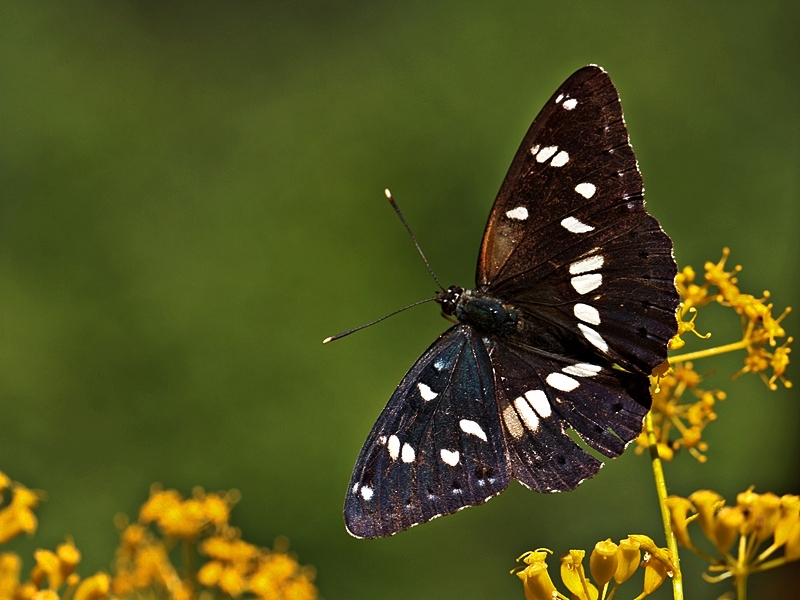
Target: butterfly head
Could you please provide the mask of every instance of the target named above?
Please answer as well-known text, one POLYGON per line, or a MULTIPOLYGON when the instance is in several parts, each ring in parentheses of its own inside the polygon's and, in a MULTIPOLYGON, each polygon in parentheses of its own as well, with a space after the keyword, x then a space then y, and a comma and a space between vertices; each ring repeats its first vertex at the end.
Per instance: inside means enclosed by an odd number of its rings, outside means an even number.
POLYGON ((464 288, 454 285, 445 290, 441 291, 436 294, 435 301, 441 305, 443 314, 450 316, 456 316, 456 311, 459 300, 464 292, 464 288))

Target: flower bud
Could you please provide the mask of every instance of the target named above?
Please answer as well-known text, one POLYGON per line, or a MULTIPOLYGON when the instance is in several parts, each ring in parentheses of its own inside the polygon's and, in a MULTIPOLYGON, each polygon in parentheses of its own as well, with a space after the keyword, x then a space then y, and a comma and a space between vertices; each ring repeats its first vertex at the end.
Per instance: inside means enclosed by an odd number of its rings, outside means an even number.
POLYGON ((586 579, 585 573, 582 565, 582 561, 585 556, 585 551, 581 550, 570 550, 570 552, 561 557, 561 577, 563 582, 573 595, 580 600, 597 600, 599 594, 597 588, 586 579))
POLYGON ((527 553, 521 557, 528 566, 515 574, 522 580, 526 600, 551 600, 557 596, 557 591, 549 575, 545 558, 547 554, 545 551, 539 551, 527 553))
POLYGON ((106 574, 101 572, 94 575, 83 580, 77 588, 72 600, 99 600, 108 595, 110 587, 110 577, 106 574))
POLYGON ((701 529, 709 540, 714 542, 714 537, 715 515, 717 510, 726 503, 719 494, 710 490, 699 490, 690 495, 689 499, 695 506, 699 516, 698 518, 701 529))
POLYGON ((780 546, 786 543, 791 529, 800 519, 800 497, 795 495, 785 495, 781 497, 780 516, 775 528, 774 541, 776 546, 780 546))
POLYGON ((643 592, 648 595, 651 594, 661 586, 667 577, 669 569, 666 565, 651 555, 646 555, 644 563, 645 571, 643 592))
POLYGON ((695 509, 688 499, 676 496, 670 496, 665 500, 670 513, 671 525, 678 542, 685 547, 689 548, 693 547, 687 528, 688 523, 687 518, 688 512, 695 509))
POLYGON ((609 539, 597 543, 590 557, 590 571, 595 582, 600 586, 604 586, 613 578, 619 563, 618 550, 618 546, 609 539))
POLYGON ((745 518, 741 511, 738 507, 729 507, 725 506, 719 510, 714 530, 714 538, 712 541, 716 547, 721 556, 725 556, 738 535, 745 518))
POLYGON ((641 559, 641 552, 639 548, 639 543, 629 538, 620 541, 618 548, 618 565, 614 577, 616 583, 620 584, 628 580, 635 572, 639 566, 641 559))

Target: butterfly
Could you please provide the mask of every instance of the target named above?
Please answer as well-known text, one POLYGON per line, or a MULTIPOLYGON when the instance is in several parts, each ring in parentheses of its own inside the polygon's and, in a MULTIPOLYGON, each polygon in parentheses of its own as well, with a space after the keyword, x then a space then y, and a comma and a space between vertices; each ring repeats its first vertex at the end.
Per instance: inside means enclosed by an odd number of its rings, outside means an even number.
POLYGON ((348 533, 359 538, 385 537, 445 514, 484 502, 506 489, 512 478, 538 492, 569 491, 597 473, 603 464, 579 445, 565 431, 571 428, 588 447, 608 457, 617 457, 638 434, 651 403, 648 375, 666 360, 668 341, 677 333, 676 267, 671 240, 645 208, 642 179, 629 138, 616 88, 603 68, 591 65, 572 74, 549 99, 525 135, 491 209, 481 246, 474 289, 453 286, 435 295, 443 313, 458 321, 426 350, 401 381, 368 436, 355 465, 343 509, 348 533))

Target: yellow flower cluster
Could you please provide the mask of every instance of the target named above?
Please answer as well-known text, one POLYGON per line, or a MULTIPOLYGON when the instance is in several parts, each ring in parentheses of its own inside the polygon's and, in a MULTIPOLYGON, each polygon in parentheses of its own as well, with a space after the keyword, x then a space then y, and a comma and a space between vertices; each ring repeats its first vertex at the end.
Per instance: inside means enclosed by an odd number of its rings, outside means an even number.
POLYGON ((643 598, 657 590, 674 570, 667 549, 657 547, 651 538, 643 535, 632 535, 616 544, 609 539, 597 543, 589 558, 589 570, 594 582, 589 581, 582 562, 586 554, 584 550, 571 550, 560 558, 560 577, 571 596, 560 594, 551 579, 546 562, 547 555, 553 553, 547 549, 540 549, 523 554, 517 561, 522 561, 527 565, 519 570, 512 570, 523 582, 526 600, 552 600, 556 599, 593 600, 614 596, 619 586, 630 579, 641 565, 644 569, 643 590, 636 600, 643 598))
MULTIPOLYGON (((18 555, 10 552, 0 553, 0 600, 58 600, 62 597, 70 597, 74 600, 98 600, 108 595, 111 580, 107 574, 101 572, 82 581, 75 570, 81 559, 81 553, 69 539, 54 550, 37 549, 34 554, 35 563, 26 581, 21 581, 22 560, 18 555)), ((11 502, 0 510, 0 543, 5 543, 22 533, 33 534, 38 526, 34 511, 43 495, 14 482, 0 472, 0 495, 10 490, 12 494, 11 502)))
MULTIPOLYGON (((705 427, 717 418, 715 410, 716 403, 726 398, 726 393, 718 389, 707 390, 699 387, 703 377, 695 371, 691 361, 737 350, 746 350, 744 366, 733 378, 747 372, 759 374, 771 390, 777 389, 776 381, 780 380, 788 388, 792 383, 785 378, 792 338, 788 337, 780 347, 775 339, 787 336, 780 322, 791 312, 788 307, 777 319, 772 316, 773 305, 765 303, 770 294, 766 291, 761 299, 740 292, 735 275, 742 270, 739 266, 730 271, 724 270, 729 251, 726 247, 718 263, 706 262, 705 267, 705 281, 701 284, 695 283, 696 273, 689 265, 677 274, 676 282, 681 298, 681 303, 678 313, 678 333, 669 345, 672 350, 683 347, 685 343, 681 336, 690 332, 703 339, 708 339, 710 334, 700 335, 696 329, 697 309, 713 302, 732 308, 742 317, 743 339, 738 342, 669 358, 672 369, 665 368, 654 374, 652 390, 653 402, 651 412, 659 457, 669 461, 680 448, 687 449, 698 461, 705 462, 707 445, 702 438, 705 427), (766 371, 771 368, 773 374, 767 378, 766 371)), ((647 433, 643 431, 637 439, 637 453, 643 453, 648 447, 647 433)))
POLYGON ((786 495, 779 497, 772 493, 758 494, 751 489, 737 495, 736 506, 726 506, 724 498, 715 492, 708 490, 700 490, 686 498, 670 496, 667 500, 673 530, 679 543, 710 562, 709 572, 719 574, 705 577, 711 583, 733 578, 737 586, 743 585, 750 574, 776 567, 800 559, 800 496, 786 495), (688 529, 688 524, 696 520, 706 538, 714 545, 718 556, 713 556, 697 548, 692 541, 688 529), (773 557, 781 549, 783 556, 773 557), (735 555, 730 553, 735 544, 735 555))
POLYGON ((791 387, 791 382, 784 377, 789 361, 790 345, 793 340, 790 336, 781 346, 777 346, 776 338, 783 338, 787 335, 781 324, 792 308, 786 308, 782 314, 776 318, 772 316, 773 303, 767 304, 770 292, 764 291, 762 299, 740 292, 736 275, 743 269, 738 265, 730 271, 725 271, 725 264, 730 253, 729 248, 724 248, 722 258, 716 263, 706 262, 705 266, 705 281, 701 286, 695 283, 696 274, 690 265, 686 267, 677 275, 676 282, 682 302, 678 312, 679 331, 669 347, 674 350, 685 345, 681 335, 690 331, 695 332, 696 309, 714 302, 734 309, 741 316, 743 331, 742 341, 719 350, 725 351, 742 348, 747 351, 744 366, 739 373, 758 373, 771 390, 777 389, 776 381, 780 380, 786 387, 791 387), (766 373, 771 367, 772 375, 767 377, 766 373), (691 315, 689 321, 685 320, 686 315, 691 315), (773 349, 767 351, 766 345, 773 349))
POLYGON ((236 530, 229 530, 226 534, 205 539, 199 551, 211 559, 198 572, 198 581, 207 587, 216 587, 234 598, 248 591, 260 599, 317 599, 317 593, 313 583, 315 574, 312 568, 298 565, 296 558, 287 553, 288 541, 284 538, 279 538, 273 551, 258 548, 240 539, 236 530))
POLYGON ((234 598, 244 595, 269 600, 315 600, 319 597, 313 582, 315 573, 311 567, 300 567, 295 557, 286 552, 289 543, 281 540, 278 548, 272 551, 257 547, 241 539, 239 530, 228 525, 230 510, 240 497, 236 491, 219 494, 206 493, 200 488, 194 489, 192 498, 184 499, 176 490, 164 490, 154 485, 150 496, 141 509, 138 523, 128 524, 123 517, 117 517, 121 531, 121 542, 118 549, 112 586, 115 595, 122 597, 138 595, 142 592, 153 590, 165 593, 169 600, 192 600, 198 596, 197 584, 209 588, 216 588, 222 593, 234 598), (183 544, 184 568, 179 571, 170 561, 170 552, 177 541, 183 544), (193 568, 195 547, 209 560, 195 573, 193 568), (150 523, 155 524, 164 537, 160 538, 147 528, 150 523))
POLYGON ((210 530, 221 531, 227 527, 231 509, 241 497, 236 489, 224 494, 207 494, 199 487, 193 489, 191 498, 185 500, 176 490, 163 490, 159 485, 152 485, 150 492, 150 497, 140 508, 139 521, 144 524, 155 523, 163 535, 173 538, 188 540, 195 540, 203 533, 210 530))
MULTIPOLYGON (((717 418, 715 407, 716 403, 726 399, 726 393, 718 389, 708 390, 698 387, 702 380, 701 376, 695 371, 691 362, 677 364, 669 373, 659 379, 652 392, 653 403, 651 408, 659 455, 662 460, 672 460, 676 451, 682 448, 686 449, 701 462, 705 462, 706 457, 703 453, 707 450, 707 445, 702 439, 702 434, 706 426, 717 418)), ((643 431, 637 439, 636 453, 640 454, 648 449, 647 433, 643 431)))
MULTIPOLYGON (((0 600, 98 600, 152 597, 168 600, 192 600, 219 596, 219 592, 233 598, 245 595, 264 600, 317 600, 318 594, 313 582, 315 575, 313 568, 299 565, 296 557, 288 552, 288 540, 280 537, 272 551, 257 547, 242 540, 240 531, 229 525, 230 511, 240 498, 237 490, 213 495, 196 487, 191 498, 185 499, 176 491, 153 486, 149 498, 141 508, 138 523, 129 524, 126 517, 119 515, 114 519, 120 531, 120 543, 116 553, 113 577, 101 572, 82 580, 75 571, 82 555, 70 539, 52 551, 40 549, 34 553, 35 563, 26 582, 21 580, 22 560, 14 553, 0 553, 0 600), (178 569, 171 561, 171 553, 177 543, 182 545, 184 564, 178 569), (196 549, 208 559, 198 572, 194 567, 196 549), (151 523, 159 530, 161 538, 148 527, 151 523)), ((33 534, 38 526, 34 511, 43 495, 14 482, 0 472, 0 502, 7 491, 11 491, 11 501, 0 509, 0 543, 4 543, 22 533, 33 534)))

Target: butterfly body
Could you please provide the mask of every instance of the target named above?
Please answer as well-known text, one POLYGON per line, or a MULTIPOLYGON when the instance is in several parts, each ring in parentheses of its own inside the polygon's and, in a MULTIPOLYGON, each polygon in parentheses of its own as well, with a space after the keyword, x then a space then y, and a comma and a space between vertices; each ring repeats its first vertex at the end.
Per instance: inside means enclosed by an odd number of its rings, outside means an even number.
POLYGON ((539 492, 569 491, 597 472, 603 464, 565 433, 571 428, 588 447, 608 457, 617 457, 640 432, 642 420, 651 403, 648 374, 666 359, 667 344, 678 328, 675 319, 678 297, 674 282, 677 271, 669 238, 644 207, 642 179, 629 141, 616 89, 604 70, 592 65, 576 72, 556 91, 534 121, 521 144, 491 210, 481 246, 474 289, 452 286, 435 296, 444 313, 458 320, 426 350, 399 384, 365 442, 353 472, 345 502, 345 523, 354 537, 384 537, 439 516, 484 502, 506 488, 512 478, 539 492))
POLYGON ((435 300, 442 306, 442 310, 445 315, 456 317, 460 322, 470 325, 477 330, 492 334, 503 335, 511 335, 516 332, 519 320, 519 311, 501 300, 484 293, 473 290, 466 290, 458 286, 452 286, 446 290, 437 294, 435 300))

